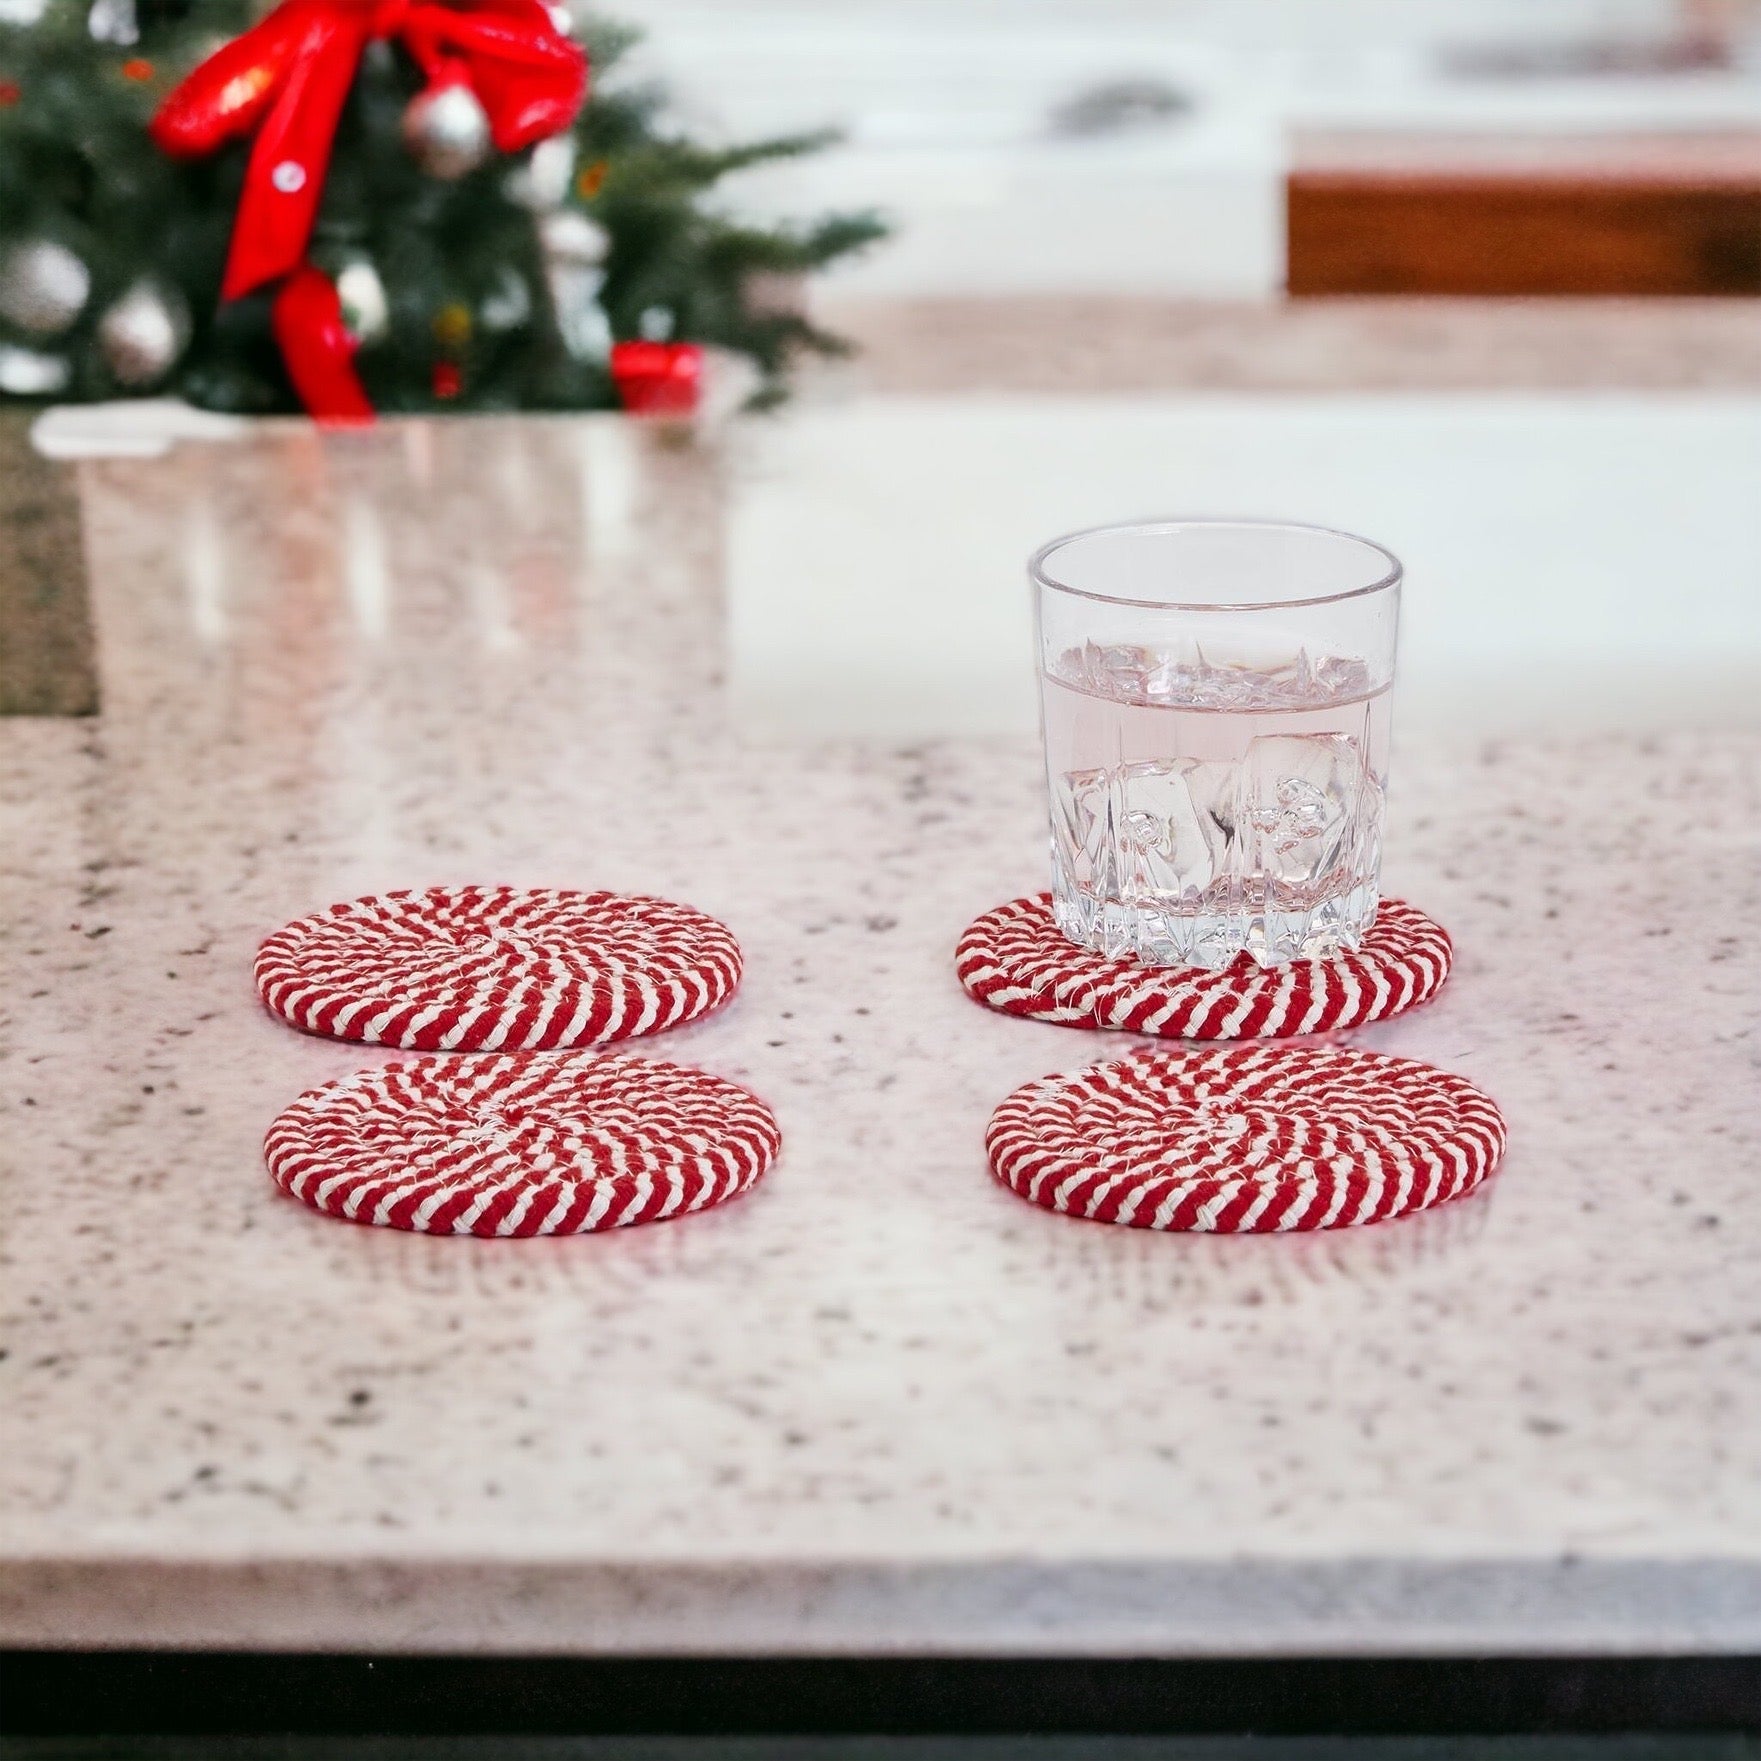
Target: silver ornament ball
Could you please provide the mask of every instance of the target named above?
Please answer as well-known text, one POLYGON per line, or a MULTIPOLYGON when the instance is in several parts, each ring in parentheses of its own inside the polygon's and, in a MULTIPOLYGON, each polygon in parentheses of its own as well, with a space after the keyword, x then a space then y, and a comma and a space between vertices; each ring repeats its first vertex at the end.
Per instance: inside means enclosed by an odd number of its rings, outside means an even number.
POLYGON ((531 294, 525 279, 510 266, 504 265, 497 272, 494 284, 479 307, 479 321, 484 329, 492 333, 507 333, 518 329, 529 320, 532 310, 531 294))
POLYGON ((604 361, 609 357, 613 342, 609 320, 598 298, 604 278, 597 269, 552 264, 545 273, 557 330, 566 350, 577 359, 604 361))
POLYGON ((71 328, 85 307, 91 291, 91 273, 85 262, 69 248, 53 240, 35 239, 13 245, 0 254, 0 319, 36 338, 56 337, 71 328))
POLYGON ((343 265, 334 278, 345 326, 359 345, 369 348, 384 338, 389 328, 389 302, 384 285, 373 263, 365 258, 355 258, 343 265))
POLYGON ((538 222, 538 233, 543 254, 550 264, 574 267, 595 267, 603 264, 609 252, 610 240, 606 229, 576 209, 563 208, 541 216, 538 222))
POLYGON ((101 317, 96 330, 100 349, 111 375, 122 386, 139 390, 161 381, 175 366, 189 340, 190 324, 187 303, 176 289, 148 279, 132 285, 101 317))
POLYGON ((88 12, 88 31, 93 40, 121 46, 132 46, 140 40, 135 0, 94 0, 88 12))
POLYGON ((543 213, 560 207, 568 195, 576 164, 575 144, 567 131, 541 141, 533 148, 526 161, 511 170, 504 183, 504 192, 510 200, 534 213, 543 213))
POLYGON ((402 133, 406 146, 424 173, 440 179, 457 180, 484 163, 492 148, 489 118, 475 94, 465 85, 455 83, 419 92, 407 105, 402 118, 402 133))
POLYGON ((66 388, 71 378, 71 364, 65 357, 0 343, 0 392, 19 397, 53 396, 66 388))

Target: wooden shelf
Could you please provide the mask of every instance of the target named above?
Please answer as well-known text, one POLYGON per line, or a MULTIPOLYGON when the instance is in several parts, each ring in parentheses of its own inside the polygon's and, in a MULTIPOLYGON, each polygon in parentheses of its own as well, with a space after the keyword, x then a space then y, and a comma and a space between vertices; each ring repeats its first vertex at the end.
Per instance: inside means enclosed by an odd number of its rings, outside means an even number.
POLYGON ((1541 295, 1761 295, 1761 136, 1715 134, 1706 136, 1515 138, 1500 137, 1328 136, 1299 141, 1288 185, 1288 291, 1295 296, 1354 294, 1541 295))

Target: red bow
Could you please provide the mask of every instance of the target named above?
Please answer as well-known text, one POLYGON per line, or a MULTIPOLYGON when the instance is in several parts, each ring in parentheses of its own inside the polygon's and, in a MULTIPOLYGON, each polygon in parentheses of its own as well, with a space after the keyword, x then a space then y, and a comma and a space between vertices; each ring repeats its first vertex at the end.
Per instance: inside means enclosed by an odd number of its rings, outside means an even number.
POLYGON ((300 265, 318 208, 337 122, 366 44, 375 38, 397 38, 435 86, 467 82, 485 108, 497 149, 513 152, 568 127, 586 95, 586 62, 582 50, 559 31, 541 0, 471 0, 467 8, 425 0, 287 0, 200 65, 165 100, 149 129, 158 146, 175 156, 202 156, 231 140, 257 130, 226 266, 221 297, 236 298, 300 265))

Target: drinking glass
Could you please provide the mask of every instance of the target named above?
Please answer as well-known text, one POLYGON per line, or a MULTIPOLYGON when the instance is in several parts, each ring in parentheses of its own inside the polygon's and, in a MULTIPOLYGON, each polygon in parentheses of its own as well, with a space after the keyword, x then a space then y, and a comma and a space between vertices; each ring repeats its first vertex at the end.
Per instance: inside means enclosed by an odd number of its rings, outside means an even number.
POLYGON ((1049 798, 1054 916, 1065 937, 1098 953, 1158 964, 1223 968, 1244 952, 1264 967, 1358 947, 1377 911, 1401 564, 1381 545, 1343 532, 1292 523, 1174 520, 1087 530, 1051 540, 1032 557, 1049 798))

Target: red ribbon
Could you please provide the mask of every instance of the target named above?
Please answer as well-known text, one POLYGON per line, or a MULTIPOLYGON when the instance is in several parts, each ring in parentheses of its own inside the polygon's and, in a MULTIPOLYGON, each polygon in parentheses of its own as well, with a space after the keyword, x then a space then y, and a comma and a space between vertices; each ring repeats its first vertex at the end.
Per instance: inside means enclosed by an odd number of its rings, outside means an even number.
POLYGON ((352 364, 359 344, 344 322, 337 290, 326 274, 311 265, 302 265, 289 276, 273 300, 272 325, 290 376, 306 410, 324 420, 341 423, 367 423, 375 414, 352 364))
MULTIPOLYGON (((156 143, 173 156, 198 157, 256 131, 220 294, 230 300, 301 268, 320 201, 338 119, 368 42, 393 38, 406 48, 434 87, 463 82, 483 104, 496 148, 514 152, 569 127, 586 95, 586 60, 581 48, 559 31, 542 0, 471 0, 458 6, 435 0, 285 0, 266 18, 195 68, 164 102, 148 130, 156 143)), ((276 329, 286 351, 289 336, 330 321, 323 301, 290 285, 276 306, 276 329)), ((342 396, 335 371, 302 377, 289 357, 297 388, 314 414, 355 415, 354 409, 320 409, 307 396, 306 381, 342 396)), ((341 363, 360 403, 365 403, 349 359, 341 363)), ((336 350, 321 349, 334 369, 336 350)))

